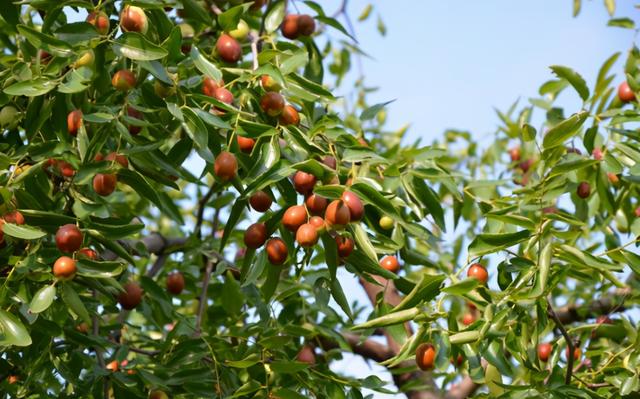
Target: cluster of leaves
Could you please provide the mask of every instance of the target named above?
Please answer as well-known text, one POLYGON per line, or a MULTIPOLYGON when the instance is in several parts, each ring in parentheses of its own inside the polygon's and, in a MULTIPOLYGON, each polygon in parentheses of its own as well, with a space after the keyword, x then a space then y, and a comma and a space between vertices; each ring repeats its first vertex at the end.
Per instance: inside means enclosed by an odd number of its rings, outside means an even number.
MULTIPOLYGON (((620 281, 640 270, 640 259, 630 247, 640 233, 636 215, 638 136, 628 125, 640 117, 635 100, 628 107, 616 97, 612 72, 618 53, 605 62, 593 88, 569 67, 551 67, 558 78, 544 84, 528 106, 499 115, 505 123, 493 145, 480 153, 467 133, 449 131, 442 146, 401 145, 405 130, 386 132, 383 127, 385 104, 366 106, 367 88, 358 83, 359 101, 345 114, 339 114, 326 74, 342 83, 350 69, 350 57, 361 53, 348 30, 316 3, 305 2, 319 27, 316 35, 286 41, 277 32, 287 12, 287 2, 170 1, 131 1, 143 9, 149 24, 145 32, 122 32, 117 19, 125 4, 113 2, 28 0, 0 7, 0 38, 7 48, 1 59, 0 215, 19 210, 26 224, 2 223, 0 306, 1 389, 16 397, 143 397, 157 389, 176 397, 363 397, 362 388, 386 392, 385 382, 374 376, 362 380, 335 374, 328 365, 350 347, 340 332, 352 328, 367 335, 382 327, 402 347, 385 365, 404 367, 422 341, 434 343, 437 355, 435 364, 443 389, 462 374, 508 397, 555 396, 604 397, 638 390, 637 328, 626 315, 603 325, 591 323, 593 308, 578 308, 566 329, 586 356, 577 362, 574 385, 564 386, 566 367, 561 355, 566 345, 548 311, 561 303, 579 304, 622 291, 610 312, 631 305, 638 293, 636 280, 620 281), (332 200, 351 190, 366 204, 363 220, 346 227, 357 249, 340 260, 331 231, 323 233, 321 244, 302 249, 281 222, 286 208, 303 202, 289 178, 298 170, 316 176, 315 194, 332 200), (102 254, 99 260, 78 259, 76 277, 65 281, 54 279, 51 267, 60 254, 53 237, 59 226, 76 223, 84 233, 84 244, 102 254), (341 266, 368 285, 386 281, 406 296, 394 307, 378 297, 372 313, 350 301, 338 277, 341 266), (290 253, 285 266, 270 265, 265 250, 244 250, 242 227, 258 219, 285 242, 290 253), (301 124, 284 125, 261 109, 263 75, 275 80, 285 98, 300 111, 301 124), (242 59, 238 64, 225 63, 215 45, 220 35, 239 28, 245 22, 251 32, 241 37, 242 59), (225 150, 235 155, 240 170, 229 183, 214 176, 214 159, 225 150), (118 306, 117 296, 131 279, 144 289, 143 302, 131 313, 118 306), (497 278, 487 286, 461 276, 470 262, 480 259, 497 278), (583 101, 583 108, 567 118, 555 102, 559 92, 573 88, 583 101), (88 23, 68 21, 78 10, 104 13, 112 19, 105 33, 88 23), (229 103, 203 93, 204 78, 224 83, 236 100, 229 103), (247 206, 252 193, 265 190, 276 202, 260 217, 247 206), (97 195, 93 179, 97 174, 115 175, 119 184, 113 195, 97 195), (174 268, 185 276, 185 289, 173 296, 161 286, 174 268), (314 364, 298 353, 327 340, 337 343, 314 364), (111 78, 120 70, 132 71, 137 84, 125 92, 115 89, 111 78), (380 257, 393 254, 403 261, 398 276, 378 265, 380 257), (555 342, 549 362, 541 362, 535 354, 539 342, 555 342), (70 135, 67 116, 76 109, 83 113, 76 135, 70 135), (465 230, 450 246, 440 239, 445 229, 465 230), (114 152, 127 157, 127 165, 95 156, 114 152), (238 136, 255 140, 251 152, 240 151, 238 136), (586 200, 575 193, 583 181, 594 188, 586 200), (547 112, 541 127, 534 129, 534 110, 547 112), (507 148, 519 147, 518 156, 506 162, 507 148), (463 367, 452 369, 450 359, 462 355, 463 367), (327 156, 337 159, 336 169, 321 162, 327 156), (197 160, 205 165, 200 176, 191 167, 197 160), (460 323, 465 311, 473 313, 471 323, 460 323), (408 337, 406 322, 419 328, 408 337), (347 40, 331 41, 330 30, 347 40), (354 327, 353 321, 364 316, 370 320, 354 327)), ((626 81, 634 92, 640 91, 640 51, 633 48, 625 64, 626 81)), ((403 390, 433 389, 414 382, 403 390)), ((626 19, 611 24, 628 27, 626 19)))

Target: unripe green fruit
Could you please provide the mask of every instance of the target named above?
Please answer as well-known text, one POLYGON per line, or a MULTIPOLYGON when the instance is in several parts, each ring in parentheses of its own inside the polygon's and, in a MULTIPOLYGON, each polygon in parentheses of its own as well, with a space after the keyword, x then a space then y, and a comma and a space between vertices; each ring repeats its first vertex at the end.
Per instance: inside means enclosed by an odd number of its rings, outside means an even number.
POLYGON ((19 111, 14 107, 10 105, 7 105, 0 110, 0 126, 9 128, 10 129, 16 126, 20 119, 19 115, 19 111))
POLYGON ((89 50, 85 52, 78 58, 74 64, 75 69, 76 68, 93 66, 95 60, 95 56, 93 50, 89 50))
POLYGON ((243 20, 241 19, 238 23, 236 29, 229 31, 229 35, 234 38, 238 40, 244 40, 247 36, 249 32, 249 27, 247 23, 243 20))
POLYGON ((393 228, 393 223, 394 225, 393 219, 388 216, 382 216, 379 221, 379 225, 382 229, 387 230, 389 230, 393 228))

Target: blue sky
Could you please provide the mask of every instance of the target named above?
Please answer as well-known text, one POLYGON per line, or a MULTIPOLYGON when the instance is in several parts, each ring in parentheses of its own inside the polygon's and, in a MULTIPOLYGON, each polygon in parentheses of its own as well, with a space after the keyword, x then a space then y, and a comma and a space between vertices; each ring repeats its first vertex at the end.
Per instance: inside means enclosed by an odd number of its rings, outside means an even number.
MULTIPOLYGON (((404 141, 411 142, 421 137, 424 145, 440 138, 446 129, 453 128, 471 131, 474 137, 486 145, 490 144, 499 121, 493 108, 504 110, 519 98, 523 101, 536 96, 540 84, 554 77, 548 66, 557 64, 568 66, 581 73, 591 88, 601 64, 616 51, 627 52, 634 39, 634 31, 605 26, 609 18, 602 1, 583 1, 582 14, 572 19, 572 0, 519 0, 463 1, 461 0, 375 1, 374 11, 367 22, 355 24, 360 47, 373 58, 362 60, 367 84, 380 89, 369 97, 370 104, 396 99, 388 108, 388 128, 398 128, 406 124, 412 125, 404 141), (387 26, 387 37, 381 37, 376 28, 378 14, 387 26)), ((360 377, 373 373, 389 381, 391 376, 375 365, 367 364, 357 357, 347 355, 344 360, 335 364, 336 370, 360 377)), ((356 300, 366 304, 367 299, 355 279, 341 270, 345 289, 356 300)), ((566 106, 565 115, 577 112, 581 103, 572 91, 566 90, 558 100, 566 106)), ((619 1, 615 17, 632 16, 639 12, 630 1, 619 1)), ((350 1, 348 9, 354 21, 369 1, 350 1)), ((340 0, 322 1, 327 14, 338 8, 340 0)), ((623 78, 621 61, 611 70, 618 75, 617 83, 623 78)), ((376 394, 374 398, 391 398, 396 396, 376 394)), ((345 94, 350 86, 344 84, 345 94)))

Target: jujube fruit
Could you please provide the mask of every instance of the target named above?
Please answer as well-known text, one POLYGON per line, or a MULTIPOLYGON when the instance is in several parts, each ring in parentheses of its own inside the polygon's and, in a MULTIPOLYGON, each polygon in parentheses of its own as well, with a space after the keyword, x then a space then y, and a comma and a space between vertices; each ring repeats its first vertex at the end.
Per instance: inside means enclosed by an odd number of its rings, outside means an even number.
POLYGON ((168 395, 163 391, 158 390, 154 390, 149 393, 148 399, 169 399, 168 395))
POLYGON ((271 207, 272 201, 271 197, 267 193, 263 191, 258 191, 251 196, 249 200, 251 207, 255 210, 259 212, 266 212, 271 207))
POLYGON ((267 256, 270 263, 275 265, 279 265, 283 264, 286 260, 288 256, 288 250, 286 245, 281 238, 272 238, 267 242, 266 247, 267 256))
POLYGON ((236 39, 227 34, 222 34, 218 39, 216 43, 216 49, 220 58, 224 61, 230 63, 235 63, 239 61, 242 55, 242 50, 240 45, 236 39))
POLYGON ((619 99, 623 102, 630 102, 635 100, 635 94, 626 81, 620 84, 618 88, 618 95, 619 99))
POLYGON ((587 182, 581 182, 578 186, 576 190, 576 192, 577 196, 583 199, 585 199, 589 197, 591 192, 591 188, 589 183, 587 182))
POLYGON ((121 155, 114 152, 110 152, 104 159, 107 161, 112 162, 114 161, 124 168, 128 168, 128 160, 126 156, 125 155, 121 155))
POLYGON ((215 175, 223 181, 228 181, 236 177, 238 168, 236 157, 231 153, 226 151, 222 151, 215 159, 214 166, 214 171, 215 175))
POLYGON ((264 244, 268 237, 267 226, 263 223, 254 223, 247 228, 244 235, 244 242, 247 247, 252 249, 256 249, 260 247, 264 244))
POLYGON ((416 350, 416 364, 421 370, 426 371, 434 369, 436 354, 435 347, 429 343, 421 343, 416 350))
POLYGON ((379 221, 379 226, 384 230, 389 230, 393 228, 394 222, 392 218, 388 216, 384 215, 386 216, 382 216, 379 221))
POLYGON ((512 162, 516 162, 520 160, 521 159, 521 155, 520 148, 518 147, 516 147, 509 150, 509 154, 512 162))
POLYGON ((488 280, 488 273, 486 269, 483 265, 478 263, 473 263, 469 268, 467 272, 467 277, 470 278, 474 278, 480 281, 481 284, 486 284, 488 280))
POLYGON ((261 108, 264 112, 270 116, 274 117, 280 115, 283 111, 285 104, 284 97, 280 93, 274 92, 267 92, 261 97, 260 104, 261 108))
POLYGON ((255 139, 245 137, 238 135, 236 136, 238 145, 241 151, 245 153, 251 153, 255 145, 255 139))
POLYGON ((351 254, 353 250, 355 245, 354 241, 351 237, 339 235, 335 238, 338 254, 340 258, 347 258, 351 254))
POLYGON ((297 192, 304 195, 309 194, 313 189, 317 181, 316 177, 312 174, 301 171, 297 171, 293 178, 294 187, 297 192))
POLYGON ((86 22, 94 26, 98 33, 102 35, 106 35, 109 31, 110 23, 108 15, 103 11, 98 12, 92 11, 94 12, 89 13, 86 19, 86 22))
POLYGON ((543 362, 547 362, 549 358, 552 351, 552 345, 549 343, 540 343, 537 348, 537 352, 539 360, 543 362))
POLYGON ((57 259, 54 264, 52 270, 55 277, 61 279, 70 279, 74 277, 77 270, 76 265, 76 261, 71 258, 66 256, 62 256, 57 259))
POLYGON ((364 214, 364 206, 362 202, 358 196, 354 192, 345 191, 341 197, 342 200, 349 209, 350 213, 350 218, 351 222, 357 221, 361 220, 364 214))
POLYGON ((148 26, 148 20, 146 15, 143 9, 139 7, 135 6, 126 5, 122 10, 120 14, 120 26, 124 32, 138 32, 143 34, 147 32, 148 26))
POLYGON ((397 273, 400 269, 400 265, 398 259, 394 256, 385 256, 385 257, 381 259, 380 264, 381 267, 393 273, 397 273))
POLYGON ((5 214, 2 218, 3 218, 5 222, 10 223, 12 223, 18 225, 22 225, 26 222, 25 221, 24 217, 21 212, 15 210, 5 214))
POLYGON ((305 200, 305 204, 309 212, 313 215, 317 215, 319 216, 324 214, 326 208, 328 203, 327 199, 314 193, 310 194, 305 200))
POLYGON ((90 248, 83 248, 78 251, 78 255, 86 258, 92 260, 96 260, 98 259, 98 255, 96 251, 90 248))
POLYGON ((311 247, 315 245, 318 241, 318 234, 317 230, 315 226, 309 223, 305 223, 300 226, 297 230, 296 235, 296 240, 300 246, 305 247, 311 247))
POLYGON ((127 282, 123 287, 124 291, 118 294, 118 303, 126 310, 132 310, 140 304, 142 300, 143 290, 137 282, 127 282))
POLYGON ((297 22, 299 35, 304 36, 309 36, 313 34, 315 30, 315 22, 311 15, 303 14, 298 16, 297 22))
POLYGON ((299 362, 305 363, 312 366, 316 364, 316 358, 315 353, 312 347, 308 345, 304 345, 298 353, 295 359, 299 362))
MULTIPOLYGON (((580 359, 581 355, 581 350, 578 346, 574 347, 573 356, 573 360, 575 361, 580 359)), ((567 360, 569 359, 569 355, 570 353, 568 345, 565 350, 565 356, 567 360)))
POLYGON ((166 284, 167 290, 171 293, 175 295, 179 295, 183 290, 185 286, 185 280, 183 275, 180 271, 176 271, 171 273, 167 275, 166 284))
POLYGON ((117 71, 113 76, 112 79, 112 84, 117 90, 122 91, 128 91, 135 87, 136 83, 136 78, 134 74, 128 70, 125 69, 117 71))
POLYGON ((215 90, 219 88, 224 86, 224 81, 217 82, 212 78, 205 76, 203 80, 203 84, 202 88, 203 94, 208 95, 206 96, 214 97, 215 95, 215 90))
POLYGON ((309 224, 313 225, 316 229, 318 233, 322 233, 326 230, 326 226, 325 222, 323 218, 319 216, 312 216, 309 220, 309 224))
POLYGON ((297 126, 300 122, 300 117, 298 112, 293 106, 289 105, 285 105, 279 118, 280 124, 285 126, 292 125, 297 126))
POLYGON ((56 245, 59 250, 63 252, 70 253, 77 251, 81 247, 83 239, 83 234, 77 226, 73 224, 67 224, 60 227, 59 228, 56 233, 55 238, 56 245))
POLYGON ((325 213, 325 221, 327 222, 328 226, 334 229, 341 229, 345 227, 350 222, 351 218, 349 209, 346 205, 342 200, 333 200, 327 207, 325 213))
POLYGON ((467 312, 469 313, 465 313, 462 319, 462 323, 466 326, 468 326, 472 324, 476 321, 476 316, 473 314, 475 313, 467 312))
POLYGON ((108 196, 114 192, 116 188, 117 182, 117 176, 114 174, 96 174, 93 179, 93 186, 94 190, 98 195, 103 196, 108 196))
MULTIPOLYGON (((138 120, 143 120, 144 116, 141 112, 134 108, 128 105, 127 110, 127 116, 130 118, 138 120)), ((130 134, 135 135, 139 134, 142 129, 142 126, 140 126, 133 124, 129 124, 128 126, 128 130, 130 134)))
POLYGON ((82 124, 82 120, 83 116, 82 112, 77 109, 70 112, 67 117, 67 125, 68 133, 72 136, 76 136, 78 131, 82 124))
POLYGON ((269 75, 262 75, 260 79, 261 83, 261 85, 265 91, 270 92, 276 92, 281 91, 282 87, 274 78, 269 75))
POLYGON ((335 157, 331 156, 324 156, 321 162, 330 168, 336 170, 337 166, 337 161, 335 157))
POLYGON ((293 232, 297 231, 298 228, 307 221, 307 212, 304 206, 300 205, 295 205, 288 208, 285 212, 282 218, 282 223, 284 227, 293 232))
POLYGON ((296 39, 299 35, 298 16, 297 14, 287 14, 284 19, 281 26, 281 32, 284 37, 292 40, 296 39))

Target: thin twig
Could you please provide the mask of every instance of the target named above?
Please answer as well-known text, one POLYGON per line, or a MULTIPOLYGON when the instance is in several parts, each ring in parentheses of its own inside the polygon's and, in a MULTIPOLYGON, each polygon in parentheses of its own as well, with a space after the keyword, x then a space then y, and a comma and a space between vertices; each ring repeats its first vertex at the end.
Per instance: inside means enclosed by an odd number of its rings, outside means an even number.
POLYGON ((205 307, 207 302, 207 293, 208 287, 210 280, 211 273, 213 269, 214 263, 213 261, 208 261, 206 267, 202 283, 202 289, 199 301, 198 311, 196 319, 195 330, 194 336, 199 337, 201 333, 201 325, 205 307))
POLYGON ((152 267, 147 271, 146 275, 151 278, 155 277, 160 271, 164 266, 168 258, 168 254, 161 253, 157 258, 152 267))
MULTIPOLYGON (((96 312, 92 317, 92 332, 95 337, 99 337, 99 318, 96 312)), ((105 369, 105 363, 101 349, 95 346, 94 348, 98 362, 101 369, 105 369)), ((109 398, 109 389, 108 380, 106 377, 103 382, 103 394, 105 398, 109 398)), ((93 290, 93 298, 96 299, 98 295, 96 290, 93 290)))
POLYGON ((558 329, 560 330, 566 341, 568 346, 567 363, 567 368, 565 380, 565 384, 569 385, 571 381, 573 369, 574 353, 574 344, 566 329, 551 305, 550 301, 547 301, 548 305, 547 311, 548 313, 554 321, 558 329))
POLYGON ((259 51, 258 50, 258 45, 259 37, 251 32, 250 37, 250 45, 253 57, 253 71, 257 70, 259 66, 258 55, 259 51))
POLYGON ((196 219, 196 223, 194 229, 194 233, 200 240, 201 236, 201 228, 203 223, 204 213, 206 205, 209 201, 214 193, 216 185, 214 182, 209 188, 209 189, 205 195, 199 199, 196 219))

